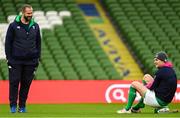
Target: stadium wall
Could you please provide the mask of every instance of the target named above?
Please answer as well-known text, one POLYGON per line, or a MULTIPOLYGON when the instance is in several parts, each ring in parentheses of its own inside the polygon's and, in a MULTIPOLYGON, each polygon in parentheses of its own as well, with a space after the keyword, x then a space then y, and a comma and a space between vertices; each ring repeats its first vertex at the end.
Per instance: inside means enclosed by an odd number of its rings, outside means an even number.
MULTIPOLYGON (((131 81, 119 80, 34 80, 31 87, 28 100, 28 103, 33 104, 49 104, 74 103, 122 103, 127 102, 127 96, 128 91, 131 81)), ((8 102, 8 93, 9 95, 8 89, 9 85, 8 84, 9 80, 5 81, 0 81, 0 103, 3 104, 7 104, 8 102)), ((173 100, 174 103, 180 103, 180 81, 178 81, 178 88, 176 92, 176 94, 173 100)), ((136 100, 137 101, 140 97, 141 96, 137 95, 136 100)))

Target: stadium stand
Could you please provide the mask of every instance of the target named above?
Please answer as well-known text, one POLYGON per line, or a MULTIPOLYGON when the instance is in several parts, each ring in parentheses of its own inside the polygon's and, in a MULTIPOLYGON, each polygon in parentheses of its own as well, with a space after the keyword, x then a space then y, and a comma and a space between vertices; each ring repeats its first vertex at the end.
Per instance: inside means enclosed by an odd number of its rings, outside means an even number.
MULTIPOLYGON (((33 6, 34 10, 34 15, 35 19, 39 24, 42 30, 42 55, 41 59, 36 75, 35 79, 42 80, 94 80, 100 80, 123 79, 120 75, 115 69, 107 56, 100 46, 96 39, 96 38, 83 17, 81 12, 74 0, 23 0, 25 1, 19 0, 0 0, 0 10, 3 12, 0 12, 0 23, 6 23, 6 29, 0 32, 1 39, 4 43, 4 38, 7 27, 7 23, 12 22, 15 16, 18 12, 20 7, 25 3, 29 3, 33 6)), ((5 59, 0 59, 0 79, 6 80, 8 79, 7 66, 5 59)))
POLYGON ((152 62, 153 55, 158 51, 163 50, 168 53, 168 55, 173 63, 174 63, 174 67, 177 73, 178 78, 180 78, 180 66, 179 62, 180 56, 179 44, 180 40, 180 13, 180 1, 176 0, 101 0, 101 2, 104 6, 105 9, 118 30, 123 37, 124 41, 128 46, 133 54, 137 59, 140 63, 145 73, 153 73, 155 68, 153 67, 152 62))
MULTIPOLYGON (((99 43, 84 18, 75 0, 0 0, 0 66, 0 79, 4 80, 8 79, 7 67, 5 59, 4 48, 4 39, 8 24, 13 21, 16 14, 18 14, 19 8, 25 3, 29 3, 33 6, 35 19, 39 24, 42 30, 42 55, 40 64, 36 74, 36 79, 41 80, 49 80, 53 79, 62 80, 89 80, 93 79, 97 80, 122 79, 122 77, 115 69, 107 56, 100 46, 99 43)), ((167 52, 170 59, 173 63, 179 79, 180 79, 180 6, 180 0, 100 0, 111 20, 115 25, 121 35, 123 40, 127 45, 141 67, 144 73, 154 73, 155 68, 154 67, 152 58, 156 52, 163 50, 167 52)))

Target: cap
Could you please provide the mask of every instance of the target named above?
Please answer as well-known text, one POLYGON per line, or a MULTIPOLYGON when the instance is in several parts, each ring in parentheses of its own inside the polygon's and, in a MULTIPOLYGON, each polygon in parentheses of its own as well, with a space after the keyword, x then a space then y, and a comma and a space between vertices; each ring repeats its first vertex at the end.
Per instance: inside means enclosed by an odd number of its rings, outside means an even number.
POLYGON ((168 59, 168 57, 166 53, 162 51, 160 52, 159 52, 155 55, 155 59, 156 58, 162 61, 166 62, 168 59))

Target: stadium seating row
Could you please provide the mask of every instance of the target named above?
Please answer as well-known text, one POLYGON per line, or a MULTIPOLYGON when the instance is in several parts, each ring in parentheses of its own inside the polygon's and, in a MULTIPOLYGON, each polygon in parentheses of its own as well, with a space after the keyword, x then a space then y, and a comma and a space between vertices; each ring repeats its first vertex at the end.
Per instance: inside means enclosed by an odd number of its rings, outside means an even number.
POLYGON ((162 50, 168 53, 168 55, 173 63, 175 69, 177 73, 178 78, 180 78, 180 52, 179 48, 180 40, 180 14, 180 1, 176 0, 119 0, 121 1, 115 0, 105 0, 101 1, 109 15, 114 22, 116 27, 124 38, 124 42, 129 46, 134 55, 140 63, 145 73, 154 73, 155 69, 152 62, 153 55, 157 52, 162 50))
MULTIPOLYGON (((100 46, 95 36, 87 24, 80 10, 76 4, 74 0, 24 0, 26 1, 18 0, 1 0, 0 7, 1 13, 0 18, 0 22, 6 23, 7 22, 12 22, 15 16, 18 12, 20 7, 25 3, 29 3, 33 6, 34 10, 34 15, 35 19, 39 24, 42 30, 42 54, 39 66, 36 75, 35 79, 42 80, 46 79, 49 80, 55 79, 60 80, 94 80, 92 79, 99 80, 122 79, 121 75, 116 71, 109 59, 105 53, 100 46)), ((0 60, 0 79, 6 80, 8 77, 7 65, 5 60, 0 60)), ((2 31, 4 37, 1 37, 4 42, 5 32, 6 31, 2 31)), ((7 26, 7 23, 4 29, 6 30, 7 26)))

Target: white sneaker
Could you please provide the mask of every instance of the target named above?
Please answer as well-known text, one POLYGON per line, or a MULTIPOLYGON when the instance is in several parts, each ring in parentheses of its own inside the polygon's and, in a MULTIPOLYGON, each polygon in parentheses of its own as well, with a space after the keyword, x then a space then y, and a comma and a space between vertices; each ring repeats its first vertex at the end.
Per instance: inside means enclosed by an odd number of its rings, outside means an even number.
POLYGON ((118 110, 117 113, 120 114, 127 114, 131 113, 131 110, 128 110, 128 112, 125 108, 121 110, 118 110))
POLYGON ((157 113, 167 113, 171 110, 167 107, 163 108, 162 108, 157 111, 157 113))

